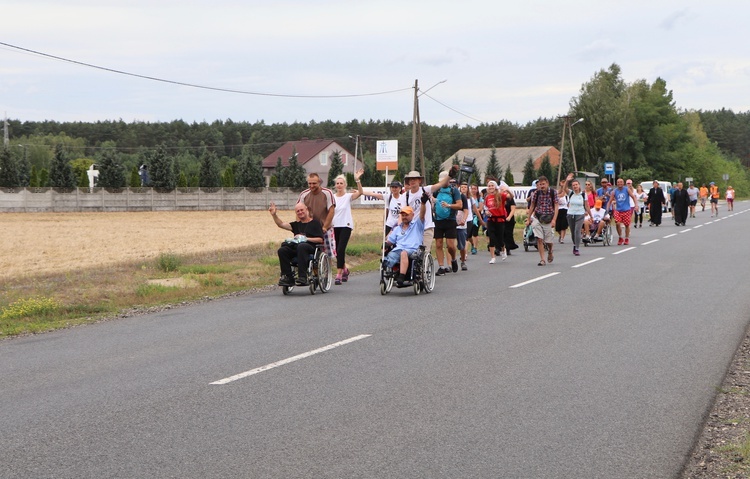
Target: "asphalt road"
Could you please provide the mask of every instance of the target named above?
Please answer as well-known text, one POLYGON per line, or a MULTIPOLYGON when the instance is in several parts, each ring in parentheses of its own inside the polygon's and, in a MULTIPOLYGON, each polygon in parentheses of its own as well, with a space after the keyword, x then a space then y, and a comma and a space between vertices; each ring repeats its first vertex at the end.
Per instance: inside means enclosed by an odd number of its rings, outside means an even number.
POLYGON ((391 478, 677 478, 750 317, 747 239, 750 203, 742 202, 715 222, 706 211, 681 228, 666 221, 661 227, 634 229, 631 246, 589 246, 574 258, 570 244, 555 245, 555 261, 542 269, 536 252, 519 250, 504 263, 487 264, 487 253, 470 257, 470 271, 438 278, 434 293, 415 296, 410 288, 380 296, 377 274, 357 275, 325 296, 298 290, 286 297, 278 290, 29 337, 0 341, 0 477, 5 478, 391 478))

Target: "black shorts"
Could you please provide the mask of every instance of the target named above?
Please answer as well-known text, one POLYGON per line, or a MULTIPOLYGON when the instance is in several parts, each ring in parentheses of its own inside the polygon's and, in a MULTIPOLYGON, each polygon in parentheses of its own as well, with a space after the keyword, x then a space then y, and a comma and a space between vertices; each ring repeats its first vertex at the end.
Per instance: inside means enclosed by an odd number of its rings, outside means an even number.
POLYGON ((457 239, 457 224, 455 220, 446 219, 448 220, 435 220, 434 239, 440 239, 444 238, 449 239, 457 239))
POLYGON ((689 204, 691 206, 696 206, 698 200, 697 199, 695 200, 691 200, 689 204))
POLYGON ((479 226, 474 224, 473 221, 472 223, 468 225, 467 232, 467 238, 478 237, 479 233, 479 226))

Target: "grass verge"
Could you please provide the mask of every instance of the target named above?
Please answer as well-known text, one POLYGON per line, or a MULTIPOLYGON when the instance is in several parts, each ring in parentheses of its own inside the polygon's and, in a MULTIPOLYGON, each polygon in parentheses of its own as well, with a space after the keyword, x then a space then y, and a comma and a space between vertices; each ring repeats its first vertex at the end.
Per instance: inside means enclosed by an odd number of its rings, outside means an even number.
MULTIPOLYGON (((19 277, 0 282, 0 338, 54 330, 121 316, 135 311, 262 289, 278 283, 279 264, 276 252, 278 245, 273 242, 237 250, 224 250, 188 256, 179 256, 169 252, 162 253, 155 261, 121 264, 105 268, 92 268, 40 276, 19 277)), ((347 262, 353 271, 373 271, 378 269, 382 236, 375 234, 364 235, 356 234, 350 241, 347 251, 347 262)), ((520 243, 522 229, 517 224, 516 239, 520 243)), ((486 240, 479 240, 483 246, 486 240)))

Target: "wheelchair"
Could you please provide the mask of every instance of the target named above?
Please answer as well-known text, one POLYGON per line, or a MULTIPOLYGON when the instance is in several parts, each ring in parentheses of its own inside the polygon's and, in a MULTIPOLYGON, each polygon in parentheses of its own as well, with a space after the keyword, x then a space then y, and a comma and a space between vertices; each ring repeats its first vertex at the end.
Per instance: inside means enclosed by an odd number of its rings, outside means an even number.
POLYGON ((590 237, 582 239, 584 246, 588 246, 592 244, 602 243, 604 246, 608 246, 612 244, 613 238, 613 231, 614 229, 612 225, 611 220, 607 220, 602 230, 601 239, 595 235, 595 230, 593 234, 589 231, 590 237))
MULTIPOLYGON (((330 291, 333 281, 333 275, 330 258, 325 252, 323 245, 316 245, 314 253, 310 255, 307 266, 307 276, 310 294, 315 295, 316 289, 323 293, 330 291)), ((292 258, 291 263, 293 276, 298 279, 298 270, 299 266, 296 258, 292 258)), ((284 295, 290 294, 296 287, 291 285, 289 286, 282 286, 282 291, 284 295)))
POLYGON ((407 280, 400 286, 395 281, 399 274, 401 264, 397 263, 391 268, 387 268, 384 257, 381 261, 380 268, 380 289, 381 295, 389 294, 395 282, 396 287, 412 287, 415 295, 419 295, 423 291, 428 294, 433 291, 435 283, 435 275, 434 262, 431 253, 425 250, 425 246, 421 246, 409 256, 409 266, 406 274, 407 280))

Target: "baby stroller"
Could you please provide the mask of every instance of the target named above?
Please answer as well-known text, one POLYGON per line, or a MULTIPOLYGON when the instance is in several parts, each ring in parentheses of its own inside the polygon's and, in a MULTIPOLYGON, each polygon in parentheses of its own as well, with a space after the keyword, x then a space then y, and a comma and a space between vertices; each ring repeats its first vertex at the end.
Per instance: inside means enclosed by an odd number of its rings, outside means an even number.
POLYGON ((538 248, 537 240, 533 232, 531 225, 527 225, 524 229, 523 236, 523 241, 524 251, 527 252, 529 251, 529 246, 533 246, 534 248, 538 248))

